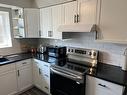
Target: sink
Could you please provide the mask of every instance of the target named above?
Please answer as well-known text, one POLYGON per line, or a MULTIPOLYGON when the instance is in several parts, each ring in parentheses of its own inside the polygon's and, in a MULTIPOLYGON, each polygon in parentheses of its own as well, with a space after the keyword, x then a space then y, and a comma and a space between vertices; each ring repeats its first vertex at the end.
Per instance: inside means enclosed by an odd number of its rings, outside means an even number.
POLYGON ((7 58, 0 58, 0 62, 4 62, 9 61, 7 58))

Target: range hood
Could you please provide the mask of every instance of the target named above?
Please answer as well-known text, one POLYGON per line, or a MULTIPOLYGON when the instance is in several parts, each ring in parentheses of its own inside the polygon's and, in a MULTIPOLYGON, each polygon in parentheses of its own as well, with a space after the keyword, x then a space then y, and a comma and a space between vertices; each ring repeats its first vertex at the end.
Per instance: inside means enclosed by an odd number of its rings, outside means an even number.
POLYGON ((59 26, 58 31, 63 32, 92 32, 96 31, 96 25, 94 24, 74 24, 72 25, 63 25, 59 26))

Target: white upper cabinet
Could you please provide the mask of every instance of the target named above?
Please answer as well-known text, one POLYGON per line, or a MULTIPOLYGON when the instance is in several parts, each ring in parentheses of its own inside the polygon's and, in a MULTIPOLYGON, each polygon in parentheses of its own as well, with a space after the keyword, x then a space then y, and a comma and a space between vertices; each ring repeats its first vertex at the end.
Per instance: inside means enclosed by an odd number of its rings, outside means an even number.
POLYGON ((77 19, 78 17, 78 22, 82 24, 96 24, 97 17, 97 13, 98 9, 97 11, 98 7, 97 9, 98 5, 98 0, 78 0, 78 13, 77 17, 78 15, 77 19))
POLYGON ((52 9, 52 18, 53 32, 53 38, 58 39, 62 39, 62 32, 58 31, 58 28, 59 26, 64 24, 64 6, 62 5, 56 5, 58 6, 53 6, 52 9))
POLYGON ((40 9, 40 27, 41 33, 41 37, 48 38, 52 38, 53 37, 53 33, 52 22, 52 8, 50 7, 46 7, 48 8, 44 8, 40 9))
POLYGON ((66 3, 64 4, 65 12, 65 16, 64 14, 65 18, 65 25, 70 24, 76 23, 77 9, 78 8, 77 5, 77 1, 73 1, 75 2, 66 3))
POLYGON ((41 37, 46 38, 61 39, 62 37, 62 33, 57 30, 57 29, 59 26, 60 25, 64 24, 64 9, 63 5, 57 5, 55 6, 49 7, 40 9, 40 26, 41 30, 40 28, 41 32, 41 37))
POLYGON ((41 37, 45 38, 62 39, 63 37, 62 32, 89 32, 91 30, 92 26, 92 25, 97 23, 97 10, 98 4, 97 0, 78 0, 76 1, 75 1, 63 4, 50 7, 40 9, 40 15, 41 37), (86 25, 86 26, 83 25, 87 24, 86 25))
POLYGON ((40 24, 39 26, 40 17, 40 13, 39 9, 29 8, 25 8, 24 11, 25 26, 26 36, 26 38, 37 38, 40 36, 39 29, 40 24))
POLYGON ((99 27, 100 29, 100 33, 103 34, 99 37, 102 37, 99 39, 106 40, 115 41, 117 42, 122 41, 120 42, 125 41, 127 42, 127 36, 126 38, 127 32, 127 12, 124 11, 127 9, 127 0, 102 0, 101 2, 100 23, 99 27))

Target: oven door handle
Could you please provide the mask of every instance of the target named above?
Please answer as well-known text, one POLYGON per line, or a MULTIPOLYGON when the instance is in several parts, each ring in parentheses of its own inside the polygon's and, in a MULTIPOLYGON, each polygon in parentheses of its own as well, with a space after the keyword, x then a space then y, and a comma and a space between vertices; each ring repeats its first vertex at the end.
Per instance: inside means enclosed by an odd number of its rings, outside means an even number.
POLYGON ((52 72, 53 72, 60 75, 70 78, 75 80, 76 79, 83 79, 79 76, 76 76, 66 73, 55 70, 52 68, 50 68, 52 72))

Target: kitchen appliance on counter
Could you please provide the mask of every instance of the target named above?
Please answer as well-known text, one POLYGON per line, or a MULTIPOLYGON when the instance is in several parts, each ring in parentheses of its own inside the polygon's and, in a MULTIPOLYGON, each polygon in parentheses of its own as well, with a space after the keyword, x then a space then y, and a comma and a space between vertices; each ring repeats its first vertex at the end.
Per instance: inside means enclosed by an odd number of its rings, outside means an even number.
POLYGON ((58 58, 66 57, 66 47, 54 46, 47 46, 46 49, 46 53, 50 56, 58 58))
POLYGON ((40 53, 45 53, 46 51, 46 46, 44 46, 40 45, 37 49, 37 52, 40 53))
POLYGON ((70 47, 68 48, 67 49, 67 56, 66 61, 64 60, 66 62, 61 62, 51 65, 50 72, 50 78, 51 76, 50 83, 50 90, 52 95, 85 95, 85 79, 86 75, 85 77, 86 72, 88 72, 90 68, 96 68, 97 66, 97 61, 98 51, 90 49, 76 48, 70 47))

